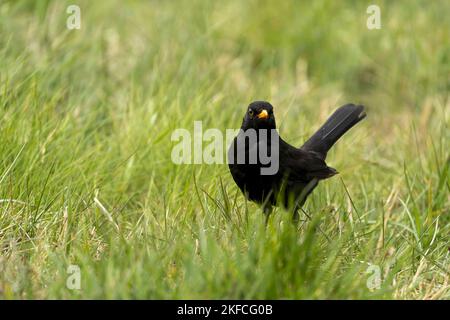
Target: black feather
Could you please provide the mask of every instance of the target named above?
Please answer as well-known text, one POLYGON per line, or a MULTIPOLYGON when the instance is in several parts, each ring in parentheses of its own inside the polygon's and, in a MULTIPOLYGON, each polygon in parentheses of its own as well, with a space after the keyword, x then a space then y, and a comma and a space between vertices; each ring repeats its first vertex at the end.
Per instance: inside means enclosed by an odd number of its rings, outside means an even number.
POLYGON ((348 104, 337 109, 319 129, 316 133, 307 140, 301 148, 306 151, 313 151, 319 154, 324 160, 328 151, 341 136, 366 116, 363 105, 357 106, 353 104, 348 104))
POLYGON ((272 205, 282 205, 288 209, 293 204, 294 220, 298 217, 297 211, 303 204, 308 196, 321 180, 329 178, 338 173, 335 169, 328 166, 325 161, 326 153, 339 138, 349 129, 365 117, 364 107, 351 104, 340 107, 310 139, 300 149, 289 144, 281 138, 276 130, 276 124, 272 104, 262 101, 257 101, 250 104, 244 117, 241 129, 231 145, 229 151, 229 168, 235 182, 249 200, 262 204, 265 213, 269 214, 272 205), (237 156, 238 143, 247 160, 252 152, 258 151, 261 146, 266 150, 272 150, 272 146, 278 146, 278 157, 273 158, 278 160, 278 167, 272 175, 262 175, 261 168, 268 167, 259 160, 255 163, 239 163, 237 156), (268 130, 274 135, 257 135, 255 140, 250 139, 246 142, 245 134, 250 130, 268 130), (266 110, 266 117, 257 116, 262 110, 266 110))

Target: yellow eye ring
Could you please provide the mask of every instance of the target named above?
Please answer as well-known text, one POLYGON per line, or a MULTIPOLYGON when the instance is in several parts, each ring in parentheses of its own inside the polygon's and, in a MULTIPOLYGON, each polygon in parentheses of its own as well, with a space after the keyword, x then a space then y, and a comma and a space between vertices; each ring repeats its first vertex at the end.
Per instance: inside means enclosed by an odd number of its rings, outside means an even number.
POLYGON ((254 113, 254 111, 250 109, 248 112, 248 114, 251 116, 249 117, 253 117, 254 113))

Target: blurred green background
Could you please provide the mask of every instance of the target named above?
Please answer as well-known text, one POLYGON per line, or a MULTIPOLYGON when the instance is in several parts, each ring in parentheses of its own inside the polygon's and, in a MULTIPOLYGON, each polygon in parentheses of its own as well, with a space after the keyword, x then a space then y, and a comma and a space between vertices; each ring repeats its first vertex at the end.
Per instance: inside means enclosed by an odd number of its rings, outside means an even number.
POLYGON ((207 1, 46 1, 0 0, 0 298, 405 298, 446 299, 450 298, 449 261, 449 175, 450 1, 207 1), (193 131, 193 121, 203 121, 203 128, 239 128, 247 104, 254 100, 269 100, 274 106, 279 130, 289 143, 300 145, 339 105, 350 102, 366 105, 369 118, 348 133, 330 154, 328 163, 339 170, 341 176, 322 183, 305 205, 309 215, 298 229, 290 225, 288 213, 278 210, 266 230, 259 207, 245 201, 229 175, 227 165, 176 165, 171 162, 171 132, 178 127, 193 131), (81 30, 66 29, 66 7, 74 3, 81 8, 81 30), (366 8, 373 3, 381 8, 381 30, 368 30, 366 8), (81 290, 67 289, 67 266, 76 263, 81 269, 81 290), (377 265, 382 272, 380 289, 370 291, 368 265, 377 265))

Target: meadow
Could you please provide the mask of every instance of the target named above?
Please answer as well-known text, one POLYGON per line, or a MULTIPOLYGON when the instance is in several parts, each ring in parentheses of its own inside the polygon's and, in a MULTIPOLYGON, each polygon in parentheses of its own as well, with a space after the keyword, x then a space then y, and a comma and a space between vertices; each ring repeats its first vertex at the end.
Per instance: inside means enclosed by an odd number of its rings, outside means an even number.
POLYGON ((450 35, 450 1, 268 1, 185 1, 56 1, 0 0, 0 299, 450 299, 450 129, 450 35), (290 212, 277 208, 266 226, 260 207, 246 201, 233 181, 226 164, 176 164, 171 160, 172 132, 180 127, 192 131, 194 121, 202 121, 204 128, 239 128, 247 105, 254 100, 268 100, 274 105, 279 132, 289 143, 300 146, 338 106, 350 102, 366 105, 368 117, 342 138, 328 155, 327 162, 341 174, 321 183, 306 202, 299 226, 292 225, 290 212), (81 8, 81 29, 68 30, 66 8, 73 3, 81 8), (373 3, 381 8, 381 29, 368 30, 366 8, 373 3))

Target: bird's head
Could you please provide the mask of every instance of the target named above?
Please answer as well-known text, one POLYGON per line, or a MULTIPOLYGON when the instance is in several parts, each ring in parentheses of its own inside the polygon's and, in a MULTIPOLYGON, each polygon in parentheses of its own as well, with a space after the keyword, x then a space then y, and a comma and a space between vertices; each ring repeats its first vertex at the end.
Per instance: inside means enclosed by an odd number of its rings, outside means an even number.
POLYGON ((245 115, 243 119, 242 128, 243 130, 252 129, 258 130, 259 129, 275 129, 276 127, 275 118, 273 112, 273 106, 269 102, 261 101, 256 101, 251 103, 248 107, 245 115))

